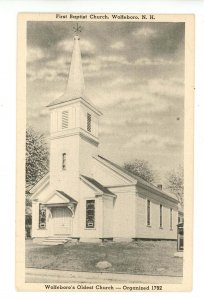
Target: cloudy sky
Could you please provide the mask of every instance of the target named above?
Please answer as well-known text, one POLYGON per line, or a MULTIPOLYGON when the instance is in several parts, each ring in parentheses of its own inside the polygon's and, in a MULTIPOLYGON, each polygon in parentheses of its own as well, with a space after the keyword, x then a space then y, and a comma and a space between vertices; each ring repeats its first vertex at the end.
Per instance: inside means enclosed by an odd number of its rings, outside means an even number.
MULTIPOLYGON (((80 42, 86 89, 87 94, 91 100, 103 113, 100 123, 100 154, 120 164, 135 158, 148 160, 152 166, 162 177, 165 172, 183 163, 184 82, 184 44, 185 30, 184 23, 148 23, 132 22, 128 23, 122 22, 78 22, 84 27, 80 37, 80 42)), ((48 136, 49 132, 49 115, 45 106, 63 94, 66 86, 73 44, 73 22, 28 22, 27 31, 27 123, 48 136)))

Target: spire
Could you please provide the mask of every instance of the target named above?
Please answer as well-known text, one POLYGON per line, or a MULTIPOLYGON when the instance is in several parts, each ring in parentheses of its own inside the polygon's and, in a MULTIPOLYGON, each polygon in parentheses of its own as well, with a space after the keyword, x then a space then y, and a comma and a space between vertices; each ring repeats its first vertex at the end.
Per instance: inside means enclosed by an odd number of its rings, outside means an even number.
MULTIPOLYGON (((79 42, 80 39, 78 35, 74 35, 74 42, 72 55, 67 85, 64 94, 50 103, 47 107, 48 107, 59 104, 79 98, 82 98, 96 109, 95 105, 92 102, 87 96, 85 93, 85 86, 83 73, 81 55, 80 47, 79 42)), ((81 27, 77 26, 76 31, 80 33, 81 27)))
POLYGON ((82 67, 81 54, 79 42, 80 39, 78 35, 74 35, 74 43, 72 55, 70 68, 69 73, 68 81, 66 89, 64 96, 69 98, 67 100, 72 98, 76 98, 83 97, 84 95, 85 88, 83 72, 82 67))

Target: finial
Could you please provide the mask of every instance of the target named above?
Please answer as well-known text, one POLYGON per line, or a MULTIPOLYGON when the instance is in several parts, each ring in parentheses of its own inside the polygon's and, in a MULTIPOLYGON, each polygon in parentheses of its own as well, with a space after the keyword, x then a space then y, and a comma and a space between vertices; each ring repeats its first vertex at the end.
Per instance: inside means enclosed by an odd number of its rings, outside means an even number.
POLYGON ((78 35, 81 31, 82 33, 82 28, 84 28, 77 23, 76 26, 73 26, 73 30, 76 35, 78 35))

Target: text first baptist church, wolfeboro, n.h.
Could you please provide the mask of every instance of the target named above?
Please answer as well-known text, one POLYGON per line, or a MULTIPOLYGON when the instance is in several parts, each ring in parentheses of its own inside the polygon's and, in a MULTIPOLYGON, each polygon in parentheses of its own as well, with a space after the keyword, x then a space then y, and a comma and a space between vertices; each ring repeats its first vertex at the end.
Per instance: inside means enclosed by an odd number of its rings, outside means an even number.
POLYGON ((56 244, 63 243, 70 239, 95 242, 108 239, 118 241, 124 240, 129 241, 133 239, 162 239, 177 240, 178 201, 163 190, 128 172, 116 164, 98 154, 99 137, 98 132, 99 120, 103 113, 86 96, 80 49, 80 36, 75 35, 71 62, 66 90, 62 96, 48 105, 51 117, 50 134, 50 172, 31 189, 32 209, 32 236, 35 242, 41 242, 45 244, 56 244))

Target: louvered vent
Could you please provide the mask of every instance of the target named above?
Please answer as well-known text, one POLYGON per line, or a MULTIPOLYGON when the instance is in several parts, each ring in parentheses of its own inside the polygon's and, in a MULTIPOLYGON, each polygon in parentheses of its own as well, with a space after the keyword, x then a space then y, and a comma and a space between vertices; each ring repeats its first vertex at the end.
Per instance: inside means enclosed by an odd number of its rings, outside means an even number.
POLYGON ((63 111, 62 114, 62 129, 64 129, 68 128, 69 115, 68 111, 63 111))
POLYGON ((87 113, 87 131, 91 132, 91 114, 87 113))

